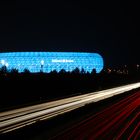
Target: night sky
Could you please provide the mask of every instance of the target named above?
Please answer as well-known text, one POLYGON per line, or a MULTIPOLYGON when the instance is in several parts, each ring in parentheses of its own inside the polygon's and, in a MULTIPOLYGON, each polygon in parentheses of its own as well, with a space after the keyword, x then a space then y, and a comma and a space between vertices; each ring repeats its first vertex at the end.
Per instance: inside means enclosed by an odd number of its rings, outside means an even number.
POLYGON ((16 2, 3 0, 3 1, 0 5, 0 52, 15 51, 51 51, 84 52, 95 52, 100 53, 103 57, 107 66, 118 66, 132 64, 136 64, 140 62, 139 59, 140 33, 140 10, 138 2, 130 1, 132 2, 127 1, 123 3, 121 0, 114 1, 114 0, 107 1, 103 0, 94 1, 90 2, 86 1, 83 2, 79 0, 69 1, 68 0, 62 1, 57 0, 57 1, 52 0, 48 2, 47 0, 17 0, 16 2))

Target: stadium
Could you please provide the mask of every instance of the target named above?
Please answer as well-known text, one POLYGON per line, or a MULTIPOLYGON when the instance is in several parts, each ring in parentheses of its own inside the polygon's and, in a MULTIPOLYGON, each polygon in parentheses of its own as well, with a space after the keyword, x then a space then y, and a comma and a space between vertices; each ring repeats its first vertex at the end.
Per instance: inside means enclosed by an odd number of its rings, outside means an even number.
POLYGON ((100 73, 103 68, 103 64, 104 65, 102 56, 96 53, 92 53, 74 52, 3 52, 5 53, 0 53, 0 67, 6 66, 8 70, 9 69, 16 69, 20 72, 22 72, 26 69, 33 73, 40 72, 40 71, 48 73, 55 70, 58 72, 62 70, 63 69, 68 72, 70 72, 77 68, 80 70, 84 69, 85 72, 87 72, 91 73, 94 68, 98 74, 99 73, 100 73))

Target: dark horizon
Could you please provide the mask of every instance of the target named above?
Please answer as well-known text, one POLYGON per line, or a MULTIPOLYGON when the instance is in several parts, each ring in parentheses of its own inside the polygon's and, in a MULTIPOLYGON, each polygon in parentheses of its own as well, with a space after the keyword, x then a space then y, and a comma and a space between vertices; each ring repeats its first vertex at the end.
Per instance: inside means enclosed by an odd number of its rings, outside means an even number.
POLYGON ((139 10, 138 3, 131 2, 131 3, 127 1, 123 3, 120 1, 115 2, 111 1, 103 1, 91 3, 78 1, 73 1, 69 2, 63 1, 59 1, 47 2, 43 0, 39 2, 34 0, 28 1, 17 1, 15 4, 10 1, 6 2, 4 0, 1 6, 0 40, 0 52, 42 51, 53 52, 88 52, 99 53, 104 59, 105 65, 113 67, 118 66, 133 64, 139 64, 139 47, 140 43, 139 26, 140 25, 139 18, 139 10))

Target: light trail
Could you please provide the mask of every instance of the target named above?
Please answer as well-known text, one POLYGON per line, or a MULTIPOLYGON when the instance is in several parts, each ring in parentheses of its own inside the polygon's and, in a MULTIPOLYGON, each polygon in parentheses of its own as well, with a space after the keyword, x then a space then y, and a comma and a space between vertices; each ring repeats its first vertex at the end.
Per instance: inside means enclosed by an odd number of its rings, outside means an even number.
POLYGON ((135 84, 131 84, 123 86, 110 89, 97 92, 90 93, 73 97, 68 98, 50 102, 32 106, 28 107, 20 108, 22 109, 17 109, 0 113, 0 133, 5 133, 16 129, 22 127, 36 122, 40 120, 48 119, 52 117, 56 116, 83 106, 90 103, 95 102, 123 93, 140 87, 140 83, 133 83, 135 84))
POLYGON ((54 140, 69 139, 76 140, 78 139, 83 140, 87 139, 88 140, 100 140, 104 139, 111 140, 116 139, 114 140, 126 139, 130 140, 132 139, 136 140, 139 138, 140 134, 140 117, 139 119, 140 113, 139 111, 140 107, 140 91, 137 92, 132 94, 120 100, 116 103, 111 105, 112 106, 107 107, 93 115, 92 114, 88 117, 80 122, 66 129, 60 133, 55 135, 54 136, 50 138, 50 140, 54 140))

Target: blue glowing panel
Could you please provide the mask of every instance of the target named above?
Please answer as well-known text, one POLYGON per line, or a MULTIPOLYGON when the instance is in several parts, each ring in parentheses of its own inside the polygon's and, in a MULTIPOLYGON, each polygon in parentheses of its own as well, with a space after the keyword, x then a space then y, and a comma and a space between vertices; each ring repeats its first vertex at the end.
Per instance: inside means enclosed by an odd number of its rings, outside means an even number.
POLYGON ((19 72, 23 72, 25 70, 23 69, 28 69, 29 71, 34 73, 37 72, 43 71, 48 73, 54 70, 55 70, 58 72, 63 69, 66 71, 72 71, 76 68, 79 68, 81 71, 82 67, 86 72, 90 72, 94 69, 96 69, 96 72, 99 73, 103 68, 103 59, 99 54, 95 53, 85 53, 67 52, 10 52, 8 53, 0 53, 0 67, 4 66, 5 65, 8 69, 12 69, 15 68, 19 70, 19 72))

